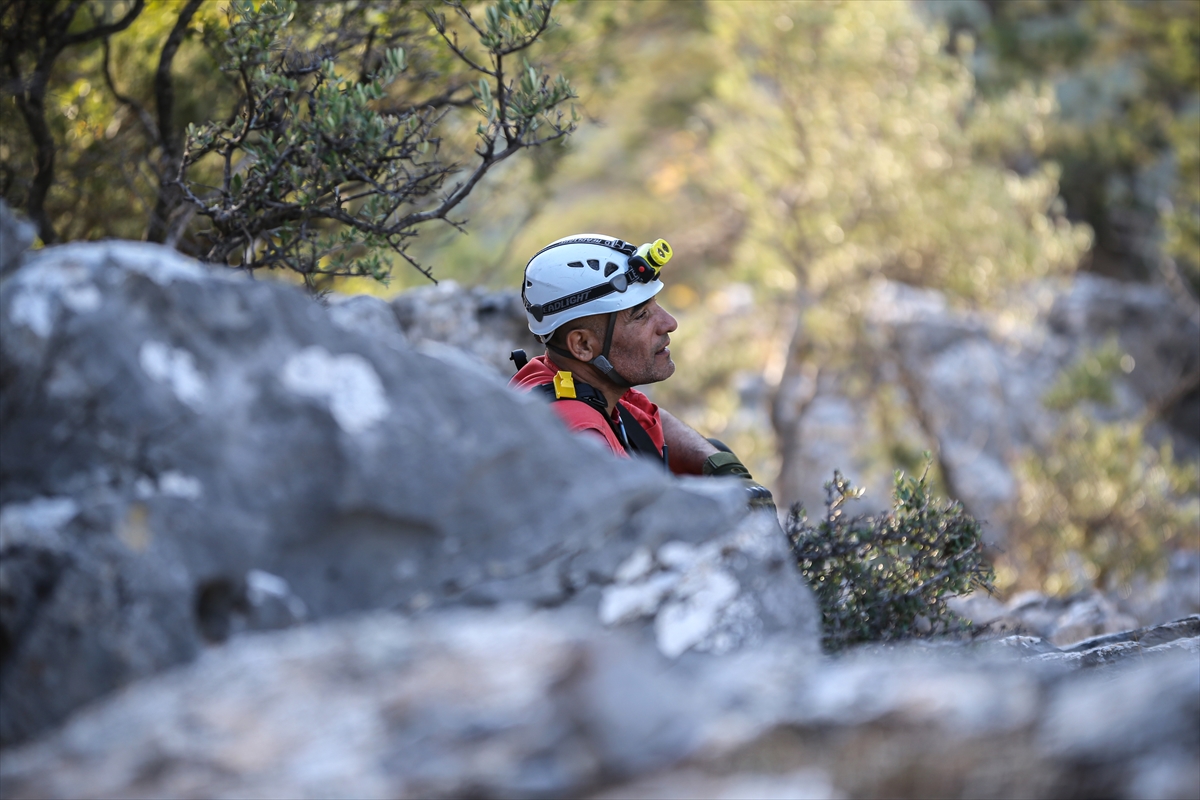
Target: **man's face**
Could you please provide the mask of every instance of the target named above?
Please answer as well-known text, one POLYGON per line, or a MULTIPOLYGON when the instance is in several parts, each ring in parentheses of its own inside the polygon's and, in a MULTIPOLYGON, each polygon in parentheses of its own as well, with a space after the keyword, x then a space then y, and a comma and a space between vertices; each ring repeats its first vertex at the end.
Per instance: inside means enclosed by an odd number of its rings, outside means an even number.
POLYGON ((652 298, 638 306, 619 312, 613 336, 609 357, 615 369, 633 385, 644 385, 664 380, 672 375, 675 369, 668 346, 670 341, 669 333, 677 329, 677 321, 652 298))

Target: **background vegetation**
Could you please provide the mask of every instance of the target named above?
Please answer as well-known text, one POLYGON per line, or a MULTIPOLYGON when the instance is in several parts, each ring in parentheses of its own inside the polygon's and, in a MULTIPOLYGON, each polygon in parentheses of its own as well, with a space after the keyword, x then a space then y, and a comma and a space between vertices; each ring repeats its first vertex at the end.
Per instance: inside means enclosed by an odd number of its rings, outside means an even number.
MULTIPOLYGON (((755 473, 789 479, 803 410, 820 375, 834 373, 870 410, 876 469, 919 471, 923 449, 936 453, 929 477, 940 493, 937 442, 910 424, 902 389, 884 380, 888 346, 868 336, 865 297, 882 279, 938 288, 958 307, 1004 311, 1030 280, 1064 280, 1079 268, 1131 281, 1161 283, 1194 308, 1200 278, 1200 6, 1191 0, 938 0, 934 2, 565 2, 548 23, 538 2, 507 0, 490 5, 343 0, 326 4, 181 0, 1 0, 5 80, 0 117, 0 193, 37 222, 43 242, 119 237, 157 241, 239 267, 278 266, 316 290, 390 293, 443 277, 496 287, 516 287, 526 255, 567 231, 603 230, 637 241, 666 237, 677 251, 663 301, 679 318, 677 376, 654 395, 698 427, 729 442, 755 473)), ((1059 435, 1024 463, 1009 547, 996 574, 1001 590, 1117 585, 1160 568, 1165 548, 1200 546, 1196 456, 1179 459, 1154 409, 1132 421, 1104 414, 1104 392, 1125 354, 1111 347, 1067 373, 1046 403, 1063 417, 1059 435)))

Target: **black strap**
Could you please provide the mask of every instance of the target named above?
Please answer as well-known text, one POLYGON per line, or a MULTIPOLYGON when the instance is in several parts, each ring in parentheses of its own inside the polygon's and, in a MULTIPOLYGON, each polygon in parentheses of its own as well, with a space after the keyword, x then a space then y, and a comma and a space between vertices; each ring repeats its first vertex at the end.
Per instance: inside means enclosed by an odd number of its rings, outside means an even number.
POLYGON ((574 385, 576 394, 576 398, 557 398, 553 382, 542 384, 534 388, 544 394, 550 401, 574 399, 587 404, 607 418, 607 401, 601 392, 588 384, 575 380, 574 385))
POLYGON ((606 296, 619 290, 610 282, 595 286, 567 295, 555 299, 543 304, 531 304, 522 290, 522 299, 527 311, 539 322, 548 314, 555 314, 606 296))
POLYGON ((621 403, 617 402, 617 409, 628 439, 627 448, 630 452, 661 460, 661 454, 658 448, 649 435, 636 419, 621 403))
POLYGON ((552 243, 542 248, 531 258, 529 263, 542 253, 554 248, 570 244, 593 244, 603 246, 621 253, 627 256, 633 256, 637 250, 636 246, 618 239, 612 239, 592 237, 573 237, 568 239, 552 243))
POLYGON ((576 398, 557 398, 553 382, 537 385, 533 390, 540 391, 549 401, 574 400, 585 403, 600 413, 609 424, 628 453, 641 455, 661 461, 662 455, 652 439, 636 419, 619 401, 616 405, 621 426, 614 425, 607 411, 607 400, 601 392, 590 385, 577 380, 574 383, 576 398))

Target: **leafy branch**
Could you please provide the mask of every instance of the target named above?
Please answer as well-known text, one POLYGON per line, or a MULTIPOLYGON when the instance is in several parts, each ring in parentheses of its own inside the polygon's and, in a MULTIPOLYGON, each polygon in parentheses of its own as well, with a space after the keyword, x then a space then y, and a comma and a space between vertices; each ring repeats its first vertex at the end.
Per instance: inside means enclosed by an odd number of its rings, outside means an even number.
POLYGON ((409 256, 407 248, 420 225, 437 220, 461 227, 450 215, 494 166, 521 151, 563 138, 574 130, 578 117, 567 118, 561 106, 576 95, 564 77, 552 80, 526 61, 513 77, 505 74, 505 58, 531 46, 550 26, 553 0, 497 0, 478 22, 462 3, 448 3, 461 22, 478 36, 485 57, 471 55, 442 15, 429 11, 429 20, 456 59, 485 77, 471 87, 474 108, 484 119, 476 127, 475 164, 454 183, 463 166, 442 158, 439 128, 451 110, 464 104, 455 94, 461 83, 425 104, 391 105, 390 88, 409 67, 404 47, 384 49, 371 69, 374 27, 360 57, 351 61, 331 46, 308 48, 287 33, 298 6, 291 0, 265 0, 256 8, 247 0, 235 0, 230 6, 223 69, 236 83, 242 98, 232 119, 189 127, 177 181, 185 200, 212 223, 205 260, 247 269, 287 268, 300 274, 311 289, 327 278, 367 276, 386 283, 392 269, 383 254, 392 252, 432 279, 432 273, 409 256), (203 167, 215 161, 220 174, 217 185, 202 185, 203 167))

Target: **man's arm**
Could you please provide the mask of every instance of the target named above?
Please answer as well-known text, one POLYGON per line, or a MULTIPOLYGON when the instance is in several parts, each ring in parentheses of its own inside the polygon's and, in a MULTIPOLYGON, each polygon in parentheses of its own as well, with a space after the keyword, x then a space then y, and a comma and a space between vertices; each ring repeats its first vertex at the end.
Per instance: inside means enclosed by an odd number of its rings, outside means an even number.
POLYGON ((670 469, 677 474, 699 475, 703 474, 703 465, 707 457, 719 451, 700 434, 665 410, 660 407, 659 414, 663 430, 664 439, 669 451, 670 469))

